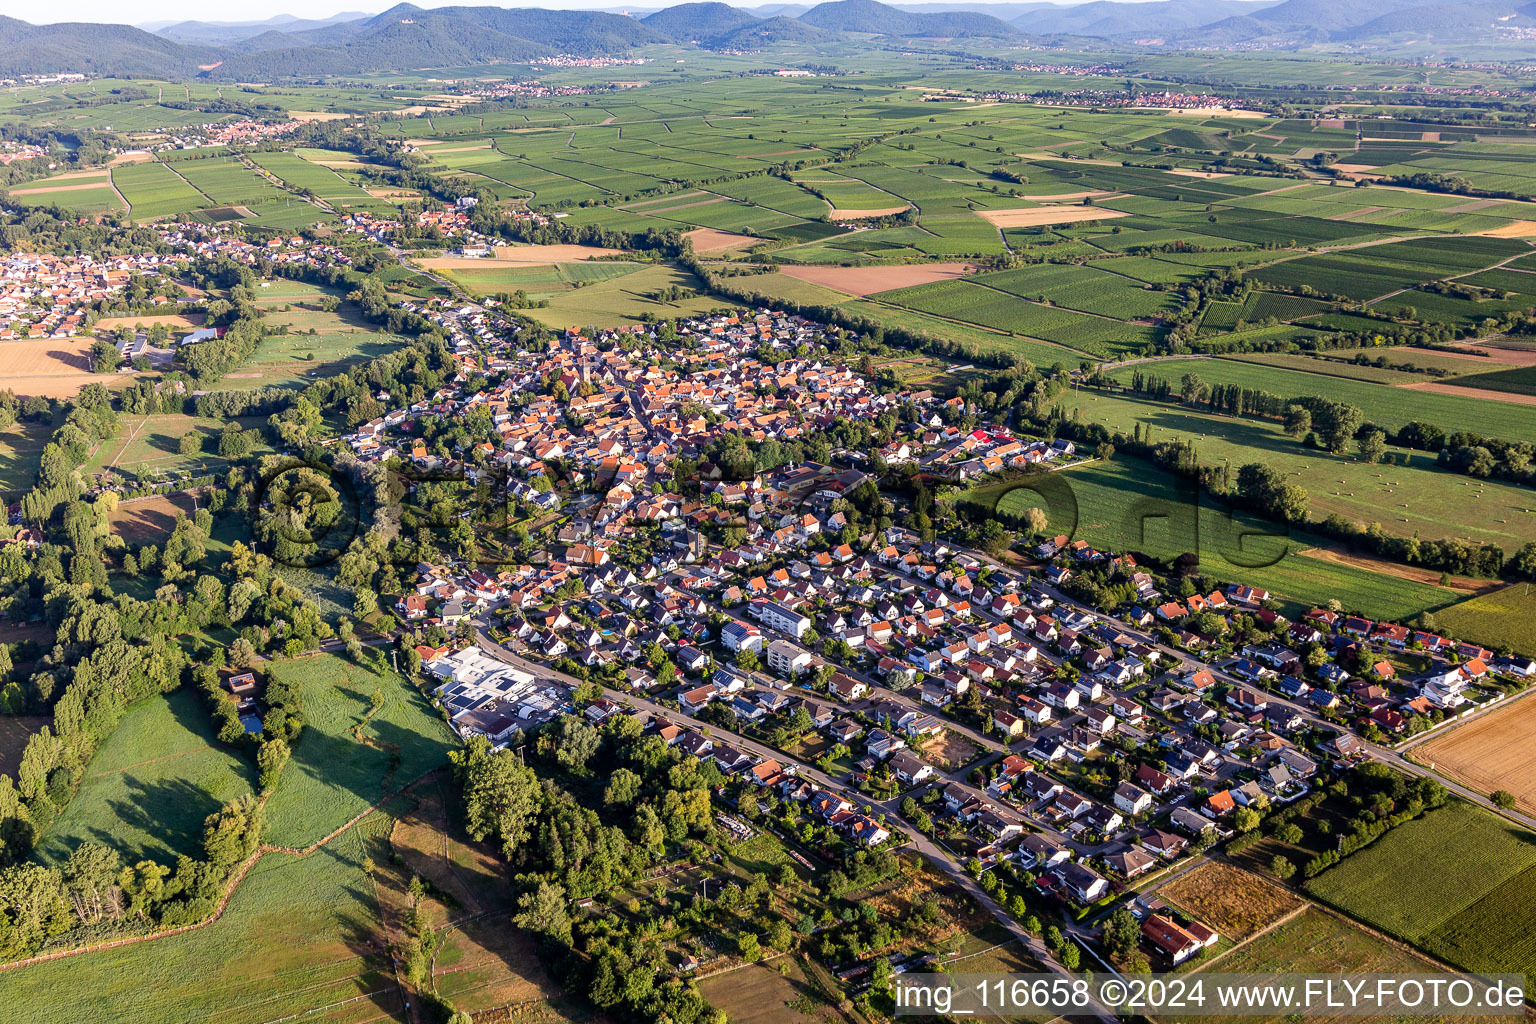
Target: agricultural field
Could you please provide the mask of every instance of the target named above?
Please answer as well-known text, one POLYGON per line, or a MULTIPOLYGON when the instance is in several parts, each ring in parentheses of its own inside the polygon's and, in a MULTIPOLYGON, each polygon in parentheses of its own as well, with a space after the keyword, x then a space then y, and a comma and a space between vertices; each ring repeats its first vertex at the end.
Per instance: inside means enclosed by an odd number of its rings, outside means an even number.
POLYGON ((1458 967, 1481 972, 1531 972, 1536 966, 1536 935, 1529 930, 1528 910, 1536 899, 1536 837, 1485 811, 1458 801, 1404 824, 1309 882, 1307 891, 1359 919, 1458 967))
POLYGON ((1512 395, 1527 397, 1536 397, 1536 366, 1522 366, 1513 368, 1481 373, 1475 373, 1457 378, 1454 382, 1456 386, 1487 391, 1503 392, 1512 395))
POLYGON ((554 264, 523 264, 477 268, 467 261, 456 267, 441 269, 442 273, 473 295, 489 295, 525 291, 533 298, 539 298, 632 274, 645 268, 643 264, 616 262, 577 262, 554 264))
POLYGON ((71 398, 90 383, 100 383, 110 387, 114 382, 131 379, 132 371, 101 375, 92 373, 90 366, 90 349, 94 339, 88 337, 5 341, 1 350, 5 358, 5 372, 0 382, 19 396, 34 395, 51 398, 71 398))
POLYGON ((527 315, 551 327, 560 328, 585 326, 608 327, 639 323, 646 312, 661 317, 687 316, 730 306, 729 302, 703 293, 702 283, 686 271, 668 266, 653 266, 634 273, 554 295, 547 307, 525 310, 527 315), (672 289, 678 289, 684 297, 675 300, 663 297, 672 289))
POLYGON ((1473 639, 1486 646, 1508 649, 1531 656, 1536 656, 1536 597, 1529 584, 1522 583, 1509 586, 1495 592, 1477 596, 1444 609, 1436 615, 1442 626, 1456 635, 1473 639))
MULTIPOLYGON (((1435 962, 1363 928, 1334 913, 1309 905, 1305 911, 1266 933, 1197 968, 1220 973, 1423 973, 1443 969, 1435 962)), ((1200 1018, 1223 1024, 1281 1024, 1292 1017, 1255 1015, 1227 1016, 1212 1014, 1200 1018)), ((1345 1024, 1361 1019, 1356 1016, 1315 1013, 1310 1017, 1326 1024, 1345 1024)), ((1407 1024, 1424 1018, 1378 1016, 1371 1019, 1398 1024, 1407 1024)), ((1468 1024, 1491 1024, 1508 1018, 1488 1017, 1464 1017, 1468 1024)), ((1158 1021, 1170 1021, 1174 1018, 1160 1017, 1158 1021)))
POLYGON ((1031 478, 973 487, 964 498, 1011 515, 1036 506, 1046 512, 1050 529, 1106 549, 1137 552, 1167 562, 1186 552, 1199 556, 1201 572, 1218 581, 1240 581, 1269 590, 1288 601, 1292 613, 1337 599, 1347 608, 1374 617, 1407 621, 1423 611, 1441 608, 1456 599, 1452 591, 1302 554, 1317 545, 1316 539, 1298 531, 1287 534, 1273 524, 1224 509, 1178 484, 1172 475, 1137 459, 1119 458, 1107 463, 1096 463, 1061 472, 1060 479, 1068 485, 1071 497, 1061 502, 1027 488, 1031 478))
POLYGON ((80 216, 95 216, 128 209, 128 203, 112 183, 109 170, 103 169, 97 171, 77 172, 31 182, 10 189, 7 194, 22 206, 55 206, 80 216))
MULTIPOLYGON (((1084 422, 1099 423, 1129 437, 1137 423, 1150 430, 1153 442, 1181 439, 1195 443, 1202 463, 1217 466, 1229 462, 1234 474, 1245 463, 1260 462, 1285 474, 1289 481, 1307 489, 1312 519, 1322 519, 1333 514, 1364 524, 1379 522, 1388 532, 1432 538, 1462 537, 1493 542, 1511 551, 1536 537, 1536 516, 1529 491, 1516 485, 1475 479, 1440 468, 1432 453, 1390 447, 1394 465, 1363 463, 1352 454, 1340 457, 1306 447, 1297 439, 1287 436, 1279 422, 1207 413, 1192 407, 1082 389, 1074 395, 1064 395, 1060 404, 1066 414, 1075 410, 1084 422)), ((1191 371, 1205 377, 1203 367, 1218 361, 1203 362, 1191 371)), ((1162 373, 1168 364, 1152 364, 1152 371, 1162 373)))
MULTIPOLYGON (((1210 384, 1236 384, 1288 397, 1319 395, 1358 406, 1368 421, 1396 429, 1416 418, 1454 429, 1470 424, 1489 423, 1489 417, 1496 417, 1497 435, 1512 440, 1536 441, 1536 407, 1466 396, 1416 391, 1409 400, 1400 389, 1279 367, 1264 366, 1228 358, 1196 360, 1168 360, 1153 365, 1148 372, 1177 382, 1185 373, 1194 373, 1210 384)), ((1132 371, 1128 369, 1111 372, 1117 380, 1128 381, 1132 371)))
POLYGON ((1146 325, 1037 302, 982 283, 986 278, 949 281, 880 293, 873 297, 879 301, 944 318, 957 320, 1070 347, 1084 354, 1108 357, 1139 351, 1158 336, 1158 329, 1146 325))
POLYGON ((1412 759, 1483 793, 1505 790, 1515 796, 1519 807, 1527 813, 1536 813, 1536 746, 1530 739, 1536 732, 1536 701, 1518 700, 1479 716, 1413 748, 1412 759))
POLYGON ((167 165, 157 162, 122 165, 112 170, 112 184, 130 205, 130 214, 136 221, 165 218, 187 213, 207 205, 207 199, 167 165))

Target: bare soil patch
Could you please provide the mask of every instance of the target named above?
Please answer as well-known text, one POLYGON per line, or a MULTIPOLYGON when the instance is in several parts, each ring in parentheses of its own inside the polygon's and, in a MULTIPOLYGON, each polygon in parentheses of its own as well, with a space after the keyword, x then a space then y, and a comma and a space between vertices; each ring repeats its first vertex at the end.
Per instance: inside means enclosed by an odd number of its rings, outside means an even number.
POLYGON ((710 254, 740 250, 762 243, 760 238, 707 228, 700 228, 684 233, 684 236, 692 241, 695 252, 701 254, 710 254))
POLYGON ((450 257, 435 257, 416 261, 417 265, 427 270, 464 270, 480 268, 486 269, 530 266, 583 261, 599 257, 626 254, 624 250, 566 244, 543 245, 497 246, 494 257, 480 258, 450 257))
MULTIPOLYGON (((1456 345, 1469 353, 1485 353, 1498 363, 1510 364, 1518 366, 1536 365, 1536 347, 1522 345, 1505 348, 1496 343, 1472 344, 1456 345)), ((1493 370, 1495 363, 1475 355, 1468 355, 1467 358, 1474 359, 1493 370)), ((1443 354, 1454 354, 1448 350, 1434 350, 1443 354)))
POLYGON ((863 296, 879 292, 957 278, 973 271, 973 265, 964 263, 935 263, 914 265, 867 267, 843 267, 784 265, 779 269, 782 274, 853 295, 863 296))
POLYGON ((45 726, 51 726, 52 720, 50 716, 6 716, 0 716, 0 773, 14 777, 17 773, 26 744, 31 735, 45 726))
POLYGON ((1096 198, 1112 194, 1103 190, 1085 190, 1082 191, 1035 195, 1021 194, 1017 198, 1033 202, 1048 203, 1054 203, 1079 201, 1085 198, 1096 198))
POLYGON ((114 156, 109 162, 109 166, 118 166, 126 164, 133 164, 151 161, 155 159, 154 154, 147 151, 129 151, 114 156))
POLYGON ((1157 895, 1185 910, 1226 937, 1240 941, 1301 907, 1304 903, 1297 896, 1257 875, 1227 863, 1211 861, 1204 864, 1168 883, 1157 891, 1157 895))
POLYGON ((1337 170, 1349 173, 1357 173, 1373 170, 1377 165, 1372 164, 1350 163, 1336 163, 1331 165, 1337 170))
POLYGON ((190 516, 194 510, 194 496, 190 491, 166 495, 157 495, 121 503, 111 515, 111 529, 130 543, 141 544, 151 541, 158 541, 170 535, 174 527, 177 514, 184 513, 190 516))
POLYGON ((87 181, 86 180, 107 178, 111 171, 107 168, 94 168, 78 171, 66 172, 33 182, 32 186, 47 189, 55 183, 87 181))
POLYGON ((998 228, 1026 227, 1115 218, 1129 216, 1126 212, 1093 206, 1054 206, 1025 209, 977 211, 978 215, 998 228))
POLYGON ((896 215, 910 209, 910 204, 904 204, 897 206, 856 210, 844 210, 832 209, 828 215, 835 221, 854 220, 896 215))
POLYGON ((1527 405, 1536 405, 1536 395, 1526 395, 1469 387, 1458 386, 1452 383, 1426 382, 1400 386, 1406 390, 1415 390, 1480 398, 1491 401, 1527 405))
POLYGON ((79 184, 58 185, 52 186, 17 189, 10 190, 12 195, 23 195, 46 194, 87 190, 101 188, 106 182, 102 180, 98 180, 79 184))
POLYGON ((203 313, 193 313, 185 315, 175 314, 103 318, 96 323, 97 332, 112 332, 121 327, 143 327, 147 328, 163 324, 170 327, 191 330, 201 326, 205 318, 203 313))
POLYGON ((1463 360, 1469 363, 1469 367, 1486 367, 1489 371, 1506 368, 1510 365, 1523 365, 1521 358, 1510 358, 1525 355, 1530 357, 1524 362, 1536 362, 1536 348, 1522 348, 1518 350, 1502 350, 1492 346, 1467 343, 1451 347, 1428 348, 1420 346, 1404 346, 1396 351, 1404 353, 1417 353, 1463 360))
POLYGON ((1536 814, 1536 744, 1531 738, 1536 732, 1536 700, 1525 698, 1474 719, 1416 748, 1413 753, 1414 759, 1486 794, 1503 789, 1514 795, 1520 810, 1536 814))
MULTIPOLYGON (((1414 567, 1330 548, 1307 548, 1298 553, 1319 560, 1350 566, 1418 583, 1436 586, 1440 585, 1441 575, 1438 571, 1414 567)), ((1499 581, 1460 576, 1452 576, 1447 588, 1456 592, 1471 595, 1486 593, 1500 588, 1503 584, 1499 581)))
POLYGON ((944 732, 927 740, 918 749, 919 755, 925 760, 946 770, 953 770, 967 764, 981 752, 981 748, 972 740, 958 733, 944 732))
POLYGON ((430 155, 466 152, 481 150, 487 150, 492 148, 490 143, 473 145, 438 147, 434 146, 423 150, 430 155))
POLYGON ((289 111, 289 116, 295 120, 304 121, 328 121, 344 119, 355 116, 351 114, 336 112, 300 111, 289 111))

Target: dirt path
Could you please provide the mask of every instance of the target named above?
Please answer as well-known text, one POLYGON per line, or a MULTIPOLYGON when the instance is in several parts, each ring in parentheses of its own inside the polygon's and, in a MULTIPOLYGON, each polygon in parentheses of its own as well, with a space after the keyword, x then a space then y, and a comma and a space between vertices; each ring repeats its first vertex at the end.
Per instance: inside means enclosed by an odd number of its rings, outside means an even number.
POLYGON ((1447 382, 1429 382, 1400 385, 1399 389, 1421 391, 1460 396, 1521 405, 1536 405, 1536 396, 1462 386, 1447 382))
MULTIPOLYGON (((1362 569, 1414 582, 1440 587, 1441 573, 1435 570, 1413 567, 1329 548, 1314 548, 1301 549, 1298 554, 1333 563, 1362 569)), ((1459 576, 1453 576, 1446 588, 1461 594, 1478 595, 1499 589, 1505 585, 1502 581, 1459 576)))
POLYGON ((125 773, 134 769, 166 761, 184 757, 210 749, 207 744, 177 753, 151 759, 126 766, 112 771, 92 774, 91 778, 98 778, 125 773))

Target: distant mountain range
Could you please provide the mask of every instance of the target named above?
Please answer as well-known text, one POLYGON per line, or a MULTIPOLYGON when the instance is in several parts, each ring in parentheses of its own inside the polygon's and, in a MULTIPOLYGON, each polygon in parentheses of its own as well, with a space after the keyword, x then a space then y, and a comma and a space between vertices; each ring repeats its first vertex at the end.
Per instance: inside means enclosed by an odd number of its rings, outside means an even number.
POLYGON ((526 61, 559 53, 603 55, 657 43, 697 44, 718 49, 754 49, 785 43, 814 44, 848 34, 913 38, 1081 41, 1085 45, 1155 45, 1173 48, 1287 49, 1324 44, 1349 46, 1408 44, 1432 47, 1495 43, 1536 26, 1534 0, 1348 0, 1099 0, 1073 5, 1032 2, 964 5, 928 2, 895 6, 871 0, 832 0, 812 6, 789 4, 739 8, 716 2, 686 3, 633 18, 621 13, 464 6, 423 9, 406 2, 378 15, 343 14, 320 20, 285 15, 262 22, 183 22, 153 25, 154 32, 126 25, 82 24, 35 25, 0 16, 0 75, 74 71, 98 74, 181 76, 200 74, 224 80, 264 80, 526 61))

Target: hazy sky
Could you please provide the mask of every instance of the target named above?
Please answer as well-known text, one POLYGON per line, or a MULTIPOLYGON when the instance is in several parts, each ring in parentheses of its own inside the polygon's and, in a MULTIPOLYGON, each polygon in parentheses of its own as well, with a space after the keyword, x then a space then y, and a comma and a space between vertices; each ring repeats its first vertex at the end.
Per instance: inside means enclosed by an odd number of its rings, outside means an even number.
MULTIPOLYGON (((19 3, 15 0, 0 0, 0 14, 37 24, 76 21, 137 24, 189 20, 222 21, 257 21, 285 13, 304 18, 325 18, 338 13, 354 11, 376 13, 392 7, 397 0, 224 0, 220 4, 203 0, 54 0, 48 3, 19 3)), ((494 6, 510 7, 589 8, 619 9, 624 0, 502 0, 494 6)), ((417 6, 426 8, 456 4, 490 6, 482 0, 412 0, 417 6)), ((643 0, 635 5, 642 9, 658 9, 683 0, 643 0)), ((753 7, 775 2, 792 2, 796 0, 734 0, 736 5, 753 7)), ((817 0, 797 0, 812 3, 817 0)))

